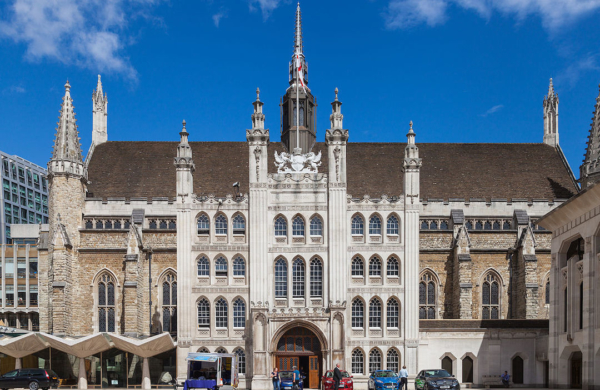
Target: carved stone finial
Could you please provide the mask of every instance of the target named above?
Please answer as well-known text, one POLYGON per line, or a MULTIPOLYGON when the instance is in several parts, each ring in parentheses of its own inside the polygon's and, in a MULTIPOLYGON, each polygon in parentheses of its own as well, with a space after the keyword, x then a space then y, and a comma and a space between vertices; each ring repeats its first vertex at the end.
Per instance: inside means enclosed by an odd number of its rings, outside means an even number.
POLYGON ((338 101, 338 89, 336 86, 335 91, 335 101, 338 101))
POLYGON ((259 94, 260 96, 260 90, 257 86, 256 93, 257 96, 256 101, 260 101, 259 94))
POLYGON ((64 86, 67 92, 69 92, 71 87, 69 82, 67 78, 66 84, 64 86))
POLYGON ((186 127, 186 123, 185 118, 182 122, 183 129, 185 132, 186 127))

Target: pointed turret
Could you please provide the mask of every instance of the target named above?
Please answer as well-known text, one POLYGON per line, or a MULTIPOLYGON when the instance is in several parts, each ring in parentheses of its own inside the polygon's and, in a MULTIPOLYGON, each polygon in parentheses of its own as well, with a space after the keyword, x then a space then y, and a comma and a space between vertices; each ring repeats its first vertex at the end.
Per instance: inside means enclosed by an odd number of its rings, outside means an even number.
POLYGON ((347 182, 346 169, 346 155, 347 143, 349 136, 349 131, 343 128, 343 116, 341 112, 341 107, 342 103, 338 98, 338 89, 335 87, 335 98, 332 104, 332 113, 330 117, 331 128, 326 130, 325 135, 325 141, 328 149, 329 173, 329 177, 330 185, 343 185, 347 182))
POLYGON ((182 130, 180 133, 180 142, 177 148, 177 156, 174 160, 174 164, 176 168, 177 175, 176 179, 177 193, 178 200, 182 203, 188 203, 192 201, 193 185, 193 173, 195 169, 195 165, 192 158, 192 150, 188 142, 188 138, 189 134, 186 129, 186 121, 183 119, 182 126, 182 130))
POLYGON ((593 117, 587 144, 587 148, 583 162, 580 168, 580 179, 582 186, 582 190, 600 181, 600 92, 597 98, 593 117))
POLYGON ((49 176, 60 175, 66 175, 87 178, 87 171, 84 166, 82 158, 81 147, 75 116, 73 101, 70 94, 70 85, 68 81, 65 85, 65 93, 61 107, 59 119, 52 157, 48 165, 48 170, 49 176))
POLYGON ((256 100, 253 104, 254 108, 254 112, 251 117, 252 119, 252 130, 263 130, 265 122, 265 116, 263 113, 263 105, 264 103, 260 101, 260 91, 257 87, 256 94, 256 100))
POLYGON ((302 154, 309 153, 316 140, 316 128, 315 124, 316 112, 316 100, 308 87, 308 68, 303 51, 303 46, 301 16, 300 6, 298 2, 295 21, 294 51, 289 67, 289 86, 282 100, 281 107, 282 129, 281 138, 289 152, 296 152, 297 147, 302 154), (296 105, 300 106, 296 111, 296 105))
POLYGON ((547 96, 545 96, 543 101, 544 117, 544 132, 543 143, 556 147, 559 143, 558 122, 558 106, 559 102, 558 95, 555 93, 552 79, 550 79, 549 87, 547 96))
POLYGON ((256 100, 253 102, 254 110, 251 116, 252 122, 252 128, 245 131, 249 149, 249 165, 250 169, 249 180, 250 183, 257 183, 266 180, 267 174, 267 148, 269 141, 269 130, 265 128, 265 116, 263 112, 263 102, 260 101, 260 91, 258 87, 256 90, 256 100))
POLYGON ((107 105, 108 103, 106 94, 103 94, 101 79, 101 75, 98 75, 98 79, 97 86, 92 95, 93 105, 93 125, 92 144, 98 145, 107 141, 107 105))

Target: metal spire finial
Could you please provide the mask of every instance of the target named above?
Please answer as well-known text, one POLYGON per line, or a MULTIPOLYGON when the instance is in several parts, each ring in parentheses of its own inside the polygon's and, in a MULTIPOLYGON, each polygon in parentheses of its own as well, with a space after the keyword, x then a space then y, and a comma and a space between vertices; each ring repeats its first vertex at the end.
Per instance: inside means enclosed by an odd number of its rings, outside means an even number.
POLYGON ((409 123, 409 133, 414 133, 413 128, 413 124, 412 119, 409 123))
POLYGON ((335 101, 338 101, 338 89, 336 86, 335 91, 335 101))
POLYGON ((185 118, 182 122, 183 129, 185 132, 186 128, 186 122, 185 118))
POLYGON ((296 14, 295 38, 294 52, 297 53, 301 53, 303 52, 302 31, 301 20, 301 16, 300 3, 298 2, 296 14))
POLYGON ((260 90, 257 86, 256 93, 256 101, 260 101, 259 94, 260 96, 260 90))

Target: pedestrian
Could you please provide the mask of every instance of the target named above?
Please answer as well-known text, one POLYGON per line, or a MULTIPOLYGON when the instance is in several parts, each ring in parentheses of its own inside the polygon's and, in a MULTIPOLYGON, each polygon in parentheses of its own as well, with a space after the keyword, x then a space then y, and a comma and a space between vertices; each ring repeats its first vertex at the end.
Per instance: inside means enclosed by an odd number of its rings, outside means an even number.
POLYGON ((299 388, 299 381, 301 380, 301 376, 299 371, 297 368, 297 366, 293 366, 293 385, 292 390, 298 390, 299 388))
POLYGON ((337 363, 335 368, 334 369, 333 377, 334 377, 335 386, 333 390, 339 390, 340 384, 342 377, 342 375, 340 369, 339 370, 340 365, 341 364, 337 363))
POLYGON ((280 390, 280 381, 278 369, 276 366, 271 373, 271 376, 273 384, 273 390, 280 390))
POLYGON ((501 379, 504 386, 504 387, 508 388, 510 385, 510 376, 506 370, 505 372, 502 376, 501 374, 501 379))
POLYGON ((408 390, 408 373, 406 369, 406 368, 405 364, 400 371, 399 373, 400 381, 400 389, 398 390, 408 390))

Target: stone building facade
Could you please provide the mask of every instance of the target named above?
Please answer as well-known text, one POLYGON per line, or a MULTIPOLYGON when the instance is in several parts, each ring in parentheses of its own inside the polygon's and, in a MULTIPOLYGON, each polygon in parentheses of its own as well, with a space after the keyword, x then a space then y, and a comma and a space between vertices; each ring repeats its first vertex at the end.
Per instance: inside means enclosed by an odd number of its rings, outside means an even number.
POLYGON ((558 99, 551 84, 546 100, 542 144, 418 144, 411 122, 405 143, 349 143, 353 131, 345 129, 337 89, 324 142, 316 142, 316 105, 310 91, 302 45, 300 12, 297 8, 295 49, 282 108, 283 127, 282 142, 271 139, 258 90, 246 142, 190 142, 185 120, 177 142, 108 142, 106 100, 100 79, 93 96, 94 114, 93 143, 83 161, 68 83, 50 169, 50 229, 46 244, 40 251, 40 295, 40 330, 57 336, 84 337, 100 333, 137 337, 166 332, 176 338, 177 377, 185 377, 185 358, 189 352, 204 351, 237 353, 242 363, 242 387, 269 388, 270 367, 301 366, 308 375, 307 387, 320 387, 319 376, 337 362, 354 375, 356 386, 363 389, 370 370, 407 365, 412 377, 423 368, 446 367, 463 382, 482 384, 505 369, 513 373, 516 384, 541 385, 547 372, 548 302, 546 294, 550 268, 550 232, 539 228, 536 220, 578 192, 578 187, 558 143, 558 99))

